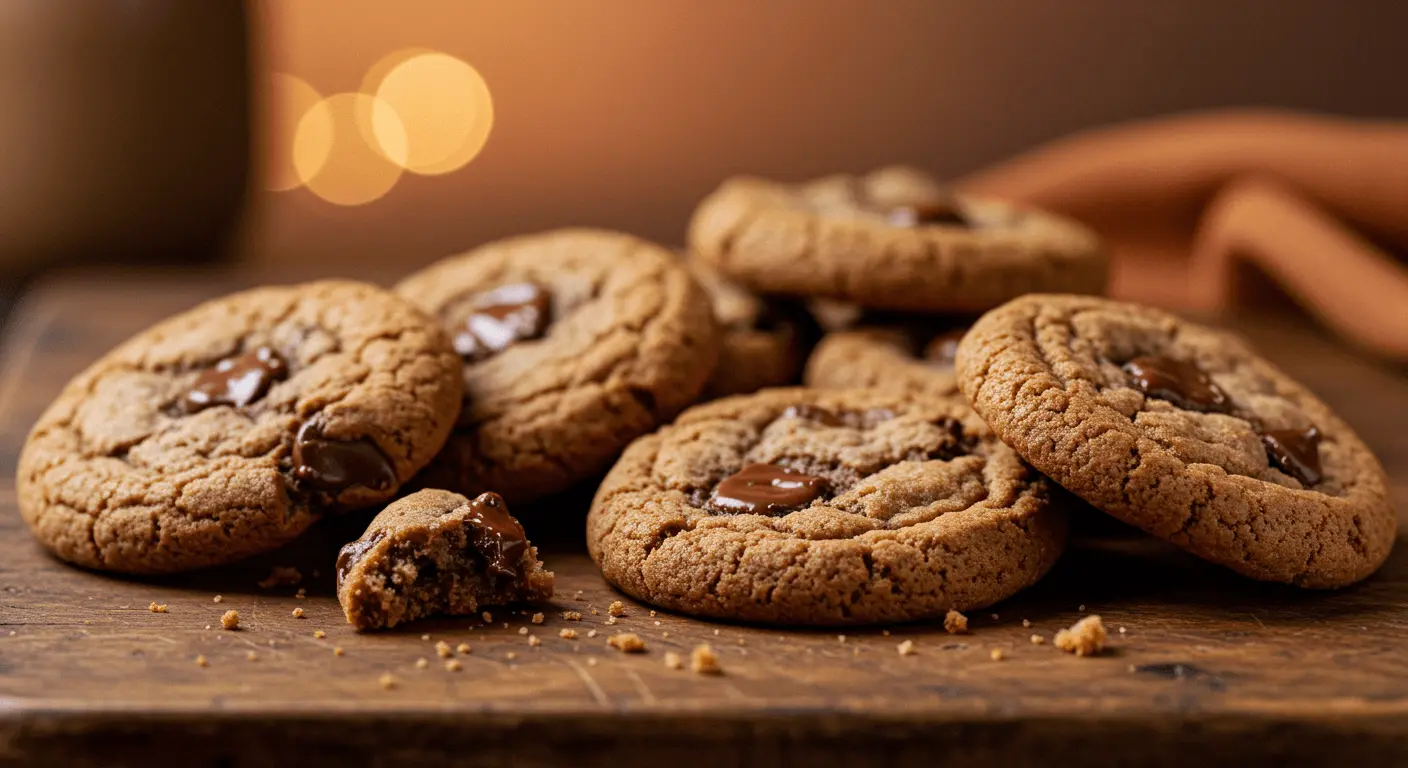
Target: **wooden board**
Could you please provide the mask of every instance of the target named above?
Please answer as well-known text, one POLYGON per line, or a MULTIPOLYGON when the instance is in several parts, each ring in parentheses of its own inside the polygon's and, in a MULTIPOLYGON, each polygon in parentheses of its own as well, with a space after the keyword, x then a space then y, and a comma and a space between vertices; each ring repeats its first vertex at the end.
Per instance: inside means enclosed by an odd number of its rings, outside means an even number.
MULTIPOLYGON (((345 625, 331 589, 331 554, 367 517, 331 522, 289 550, 236 568, 170 579, 120 579, 70 568, 43 554, 16 514, 12 482, 0 482, 0 763, 151 764, 153 756, 187 765, 463 762, 486 765, 809 765, 1074 762, 1092 764, 1234 762, 1275 756, 1284 765, 1326 759, 1367 762, 1408 759, 1408 547, 1400 546, 1380 574, 1351 590, 1317 593, 1252 583, 1088 514, 1077 522, 1082 533, 1050 576, 1033 590, 972 619, 972 634, 954 636, 931 624, 836 632, 737 627, 651 612, 607 587, 581 549, 587 494, 579 493, 523 513, 559 577, 559 594, 538 626, 523 616, 427 621, 393 633, 358 636, 345 625), (1049 645, 1054 631, 1095 612, 1111 627, 1114 650, 1097 658, 1068 657, 1049 645), (664 666, 665 651, 687 654, 698 643, 713 644, 726 674, 708 678, 664 666), (274 564, 304 568, 308 595, 256 586, 274 564), (616 629, 640 633, 650 650, 630 657, 605 647, 605 636, 616 629), (447 671, 432 646, 438 640, 472 645, 459 672, 447 671), (240 611, 240 630, 223 632, 218 618, 228 608, 240 611), (628 614, 608 628, 605 607, 620 598, 628 614), (580 623, 561 619, 567 609, 585 613, 580 623), (913 656, 896 652, 904 640, 914 641, 913 656), (397 681, 389 691, 377 681, 386 672, 397 681), (558 637, 562 628, 576 629, 576 641, 558 637)), ((114 344, 151 322, 241 282, 242 278, 158 278, 69 278, 39 287, 23 300, 8 330, 0 389, 0 462, 12 467, 27 428, 65 380, 114 344)), ((1402 373, 1370 364, 1300 325, 1264 320, 1238 324, 1269 357, 1318 391, 1361 433, 1390 469, 1398 509, 1408 509, 1408 384, 1402 373)))

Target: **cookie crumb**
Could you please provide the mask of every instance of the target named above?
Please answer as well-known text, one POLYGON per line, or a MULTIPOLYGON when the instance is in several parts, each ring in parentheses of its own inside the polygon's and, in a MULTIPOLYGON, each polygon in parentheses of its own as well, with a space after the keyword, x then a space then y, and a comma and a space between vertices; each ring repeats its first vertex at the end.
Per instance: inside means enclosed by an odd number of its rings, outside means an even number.
POLYGON ((1046 641, 1043 635, 1037 634, 1032 634, 1030 638, 1030 643, 1036 645, 1040 645, 1045 644, 1046 641))
POLYGON ((385 690, 390 690, 396 687, 397 683, 396 679, 389 673, 384 673, 378 678, 378 682, 381 688, 385 690))
POLYGON ((429 663, 426 658, 422 657, 417 659, 415 663, 416 668, 420 669, 424 669, 428 667, 429 663))
POLYGON ((737 643, 739 646, 743 646, 747 644, 746 643, 745 638, 738 638, 737 643))
POLYGON ((667 668, 674 670, 679 670, 683 669, 684 665, 683 659, 678 653, 672 652, 666 652, 664 656, 664 663, 667 668))
POLYGON ((618 617, 624 615, 625 607, 621 601, 617 600, 612 602, 607 609, 609 617, 618 617))
POLYGON ((239 626, 240 617, 236 610, 228 610, 222 615, 220 620, 223 628, 226 630, 236 630, 239 626))
POLYGON ((661 622, 657 620, 658 621, 654 621, 653 624, 655 626, 661 626, 661 622))
MULTIPOLYGON (((297 591, 295 595, 295 599, 305 599, 307 592, 306 588, 300 587, 297 591)), ((315 574, 316 577, 316 571, 315 574)))
POLYGON ((716 628, 716 629, 713 630, 713 634, 717 637, 720 633, 720 630, 716 628))
POLYGON ((437 655, 443 658, 450 658, 453 654, 453 650, 447 642, 443 641, 438 641, 434 647, 437 655))
POLYGON ((584 594, 582 590, 577 590, 574 595, 574 599, 579 601, 584 600, 583 594, 584 594))
POLYGON ((559 637, 566 639, 577 639, 577 633, 575 629, 568 628, 564 628, 559 630, 559 637))
POLYGON ((247 652, 246 656, 247 660, 253 662, 258 660, 258 653, 252 650, 247 652))
POLYGON ((269 576, 257 583, 260 588, 267 589, 279 586, 290 586, 296 584, 302 580, 302 574, 296 567, 286 566, 276 566, 271 569, 269 576))
POLYGON ((523 635, 528 635, 528 630, 527 626, 519 627, 518 634, 523 635))
POLYGON ((887 637, 891 636, 891 631, 887 629, 883 629, 885 630, 882 630, 882 636, 887 637))
POLYGON ((445 662, 445 667, 447 671, 458 672, 463 669, 462 662, 452 659, 445 662))
POLYGON ((533 614, 531 618, 531 624, 539 625, 543 623, 545 619, 544 614, 540 612, 533 614))
POLYGON ((511 661, 517 659, 517 652, 510 651, 505 654, 505 658, 511 661))
POLYGON ((588 657, 586 662, 588 666, 596 666, 598 662, 596 657, 588 657))
POLYGON ((1118 632, 1121 634, 1125 634, 1126 633, 1126 629, 1123 625, 1118 628, 1118 632))
POLYGON ((906 640, 898 644, 897 649, 899 655, 904 656, 913 655, 916 651, 912 640, 906 640))
POLYGON ((715 675, 722 674, 723 671, 717 656, 708 644, 702 644, 695 647, 691 653, 691 669, 698 674, 715 675))
POLYGON ((223 602, 223 596, 218 594, 214 596, 212 601, 217 604, 223 602))
POLYGON ((1004 652, 1000 649, 995 648, 990 651, 990 658, 994 661, 1000 661, 1004 660, 1005 656, 1004 652))
POLYGON ((575 611, 564 611, 561 615, 564 620, 569 621, 582 621, 582 613, 575 611))
POLYGON ((537 647, 541 645, 541 640, 535 635, 530 635, 527 642, 530 647, 537 647))
POLYGON ((588 630, 587 635, 588 638, 595 638, 598 633, 596 629, 588 630))
POLYGON ((998 613, 992 613, 990 616, 993 621, 997 621, 1001 619, 998 613))
POLYGON ((944 620, 944 629, 951 634, 963 634, 968 632, 968 620, 966 616, 958 611, 950 609, 946 614, 944 620))
POLYGON ((662 638, 667 638, 669 637, 669 633, 669 631, 662 632, 662 638))
POLYGON ((1078 607, 1078 611, 1083 613, 1086 609, 1086 605, 1081 603, 1078 607))
POLYGON ((333 652, 335 656, 344 656, 344 650, 341 646, 333 648, 333 652))
POLYGON ((295 607, 292 611, 292 616, 297 619, 301 619, 304 618, 304 609, 301 607, 295 607))
POLYGON ((841 634, 842 635, 837 635, 837 641, 842 644, 846 643, 847 639, 845 635, 841 634))
POLYGON ((617 622, 617 616, 609 616, 604 624, 609 625, 615 625, 617 622))
POLYGON ((472 650, 471 646, 467 643, 460 643, 456 648, 457 652, 462 655, 466 655, 471 654, 472 650))
POLYGON ((197 655, 194 660, 194 663, 198 666, 203 667, 207 667, 208 663, 206 657, 202 655, 197 655))
POLYGON ((625 633, 612 636, 608 638, 608 645, 616 648, 624 653, 640 653, 646 651, 646 644, 637 634, 631 633, 625 633))
POLYGON ((204 626, 205 630, 210 630, 212 627, 212 625, 208 624, 204 626))
POLYGON ((1025 628, 1030 628, 1031 624, 1030 620, 1026 619, 1022 619, 1022 626, 1025 628))
POLYGON ((167 604, 158 604, 155 602, 151 602, 149 606, 149 611, 153 613, 167 613, 167 604))
POLYGON ((1108 636, 1099 615, 1093 614, 1077 622, 1068 629, 1062 629, 1055 635, 1054 644, 1062 650, 1080 656, 1088 656, 1096 654, 1103 650, 1108 636))
POLYGON ((492 623, 493 617, 491 613, 487 611, 485 611, 481 613, 482 620, 486 623, 492 623))
POLYGON ((316 639, 322 639, 326 637, 326 633, 322 630, 315 630, 313 633, 313 637, 316 639))
POLYGON ((649 612, 649 616, 653 618, 657 615, 655 610, 650 610, 649 612))
POLYGON ((421 640, 424 641, 429 641, 432 637, 428 634, 422 634, 421 636, 421 640))

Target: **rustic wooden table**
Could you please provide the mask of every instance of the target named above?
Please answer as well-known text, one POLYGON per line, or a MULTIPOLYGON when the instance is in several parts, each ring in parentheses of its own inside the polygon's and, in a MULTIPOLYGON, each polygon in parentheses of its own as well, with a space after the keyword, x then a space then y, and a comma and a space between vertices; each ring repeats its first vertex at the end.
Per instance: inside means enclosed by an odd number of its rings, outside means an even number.
MULTIPOLYGON (((331 588, 330 553, 365 517, 331 523, 289 550, 236 568, 171 579, 120 579, 75 569, 51 559, 33 542, 14 508, 13 481, 0 481, 0 763, 233 765, 458 762, 488 765, 807 765, 1078 762, 1088 764, 1230 763, 1275 757, 1282 765, 1332 760, 1363 764, 1408 761, 1408 547, 1400 546, 1378 576, 1351 589, 1323 594, 1252 583, 1088 515, 1070 551, 1041 585, 972 619, 972 634, 954 636, 931 624, 834 632, 739 627, 650 612, 632 601, 618 626, 607 628, 605 606, 617 598, 581 550, 586 494, 523 513, 559 579, 559 593, 539 626, 520 615, 497 614, 492 622, 435 619, 387 634, 356 635, 343 621, 331 588), (1093 659, 1063 655, 1048 643, 1053 632, 1089 613, 1099 613, 1111 629, 1113 651, 1093 659), (725 675, 707 678, 664 666, 665 651, 684 652, 708 642, 721 654, 725 675), (271 564, 303 568, 306 598, 290 587, 259 588, 271 564), (649 645, 644 655, 624 655, 604 646, 609 630, 637 631, 649 645), (470 643, 461 672, 448 672, 433 645, 470 643), (240 611, 240 630, 222 631, 218 617, 229 608, 240 611), (585 613, 581 623, 559 618, 566 609, 585 613), (896 653, 903 640, 914 641, 914 655, 896 653), (578 630, 575 641, 558 637, 565 626, 578 630), (385 672, 397 681, 388 691, 378 681, 385 672)), ((12 467, 26 430, 65 380, 108 348, 149 323, 242 281, 238 278, 69 277, 38 286, 22 301, 8 328, 0 372, 0 463, 12 467)), ((1236 324, 1272 359, 1320 393, 1366 438, 1389 468, 1398 509, 1408 509, 1408 377, 1355 356, 1302 325, 1264 320, 1236 324)))

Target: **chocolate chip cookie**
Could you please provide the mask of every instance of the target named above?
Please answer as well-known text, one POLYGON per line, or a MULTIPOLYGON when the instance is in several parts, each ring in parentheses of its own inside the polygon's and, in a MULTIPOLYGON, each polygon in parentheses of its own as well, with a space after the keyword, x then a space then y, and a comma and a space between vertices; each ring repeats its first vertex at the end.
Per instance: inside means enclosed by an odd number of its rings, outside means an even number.
POLYGON ((1049 500, 1047 481, 1020 460, 957 398, 914 397, 870 390, 772 389, 691 408, 670 425, 631 444, 600 487, 587 520, 588 549, 609 582, 643 601, 685 613, 730 620, 787 624, 841 625, 917 619, 990 605, 1035 582, 1053 564, 1065 544, 1066 514, 1049 500))
POLYGON ((541 601, 552 597, 555 574, 544 569, 520 524, 510 514, 506 503, 495 493, 484 493, 472 500, 444 490, 426 489, 397 500, 375 517, 361 537, 343 547, 337 559, 337 593, 348 622, 360 630, 386 628, 432 614, 474 614, 484 607, 541 601))
POLYGON ((1254 578, 1312 587, 1341 587, 1367 577, 1384 561, 1394 541, 1396 525, 1382 466, 1352 430, 1312 393, 1257 356, 1238 339, 1154 309, 1089 297, 1034 295, 1016 300, 981 317, 958 347, 957 366, 961 390, 998 435, 1037 468, 1096 507, 1200 556, 1254 578))
POLYGON ((945 312, 979 312, 1031 291, 1103 293, 1108 269, 1107 253, 1089 229, 1056 215, 996 200, 952 193, 918 170, 889 167, 861 177, 833 176, 796 186, 749 178, 730 179, 698 206, 689 227, 691 253, 741 284, 759 292, 822 297, 853 301, 868 307, 945 312))
POLYGON ((419 483, 475 495, 492 489, 514 504, 547 496, 604 470, 631 440, 650 431, 696 399, 713 371, 718 357, 718 333, 709 299, 671 252, 627 235, 591 230, 564 230, 496 242, 442 261, 402 281, 396 291, 430 311, 450 333, 461 357, 466 403, 445 448, 419 483))
POLYGON ((440 449, 453 423, 462 396, 458 361, 448 338, 429 316, 395 295, 367 284, 334 281, 252 290, 215 300, 165 321, 127 341, 72 380, 34 426, 21 456, 17 473, 20 511, 41 542, 62 558, 89 568, 135 573, 173 572, 229 562, 285 543, 313 523, 322 512, 385 502, 440 449))
POLYGON ((719 362, 704 391, 703 399, 750 393, 763 388, 794 383, 801 369, 808 345, 815 339, 814 325, 805 309, 796 302, 765 300, 724 278, 713 268, 694 260, 688 260, 685 265, 710 297, 721 332, 719 362))
POLYGON ((804 381, 809 386, 829 389, 876 388, 902 392, 952 396, 958 392, 954 369, 954 358, 958 343, 965 331, 963 327, 939 328, 913 326, 909 327, 873 327, 830 333, 819 342, 807 362, 804 381))

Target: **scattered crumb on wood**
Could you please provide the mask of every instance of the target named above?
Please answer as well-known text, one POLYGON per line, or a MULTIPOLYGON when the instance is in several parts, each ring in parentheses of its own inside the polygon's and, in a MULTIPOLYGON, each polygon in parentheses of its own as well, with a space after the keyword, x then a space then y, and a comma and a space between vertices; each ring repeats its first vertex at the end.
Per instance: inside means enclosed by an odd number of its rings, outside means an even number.
POLYGON ((1078 607, 1078 611, 1083 613, 1086 609, 1086 605, 1081 603, 1078 607))
POLYGON ((742 646, 746 645, 746 639, 741 637, 737 639, 737 645, 742 646))
MULTIPOLYGON (((306 588, 300 587, 297 591, 295 595, 295 599, 305 599, 307 592, 306 588)), ((315 574, 316 577, 316 571, 315 574)))
POLYGON ((517 652, 510 651, 505 654, 505 658, 511 661, 517 659, 517 652))
POLYGON ((204 667, 208 666, 208 663, 206 657, 202 655, 197 655, 194 660, 194 662, 197 666, 204 667))
POLYGON ((256 651, 251 650, 246 653, 247 660, 252 662, 257 661, 259 657, 256 651))
POLYGON ((529 635, 527 643, 531 647, 537 647, 541 645, 541 641, 538 636, 534 635, 529 635))
POLYGON ((1062 629, 1055 635, 1054 644, 1062 650, 1080 656, 1090 656, 1099 653, 1105 646, 1107 635, 1100 616, 1094 614, 1082 619, 1068 629, 1062 629))
POLYGON ((576 629, 564 628, 559 630, 559 637, 566 639, 575 639, 578 637, 576 629))
POLYGON ((471 654, 472 650, 471 646, 467 643, 460 643, 456 648, 457 652, 462 655, 466 655, 471 654))
POLYGON ((225 612, 220 619, 222 627, 226 630, 238 630, 240 618, 238 612, 232 609, 225 612))
POLYGON ((544 614, 540 612, 533 614, 531 618, 531 623, 536 625, 540 625, 544 622, 545 618, 544 614))
POLYGON ((582 621, 582 614, 577 611, 564 611, 561 615, 564 620, 569 621, 582 621))
POLYGON ((717 675, 723 672, 718 657, 709 644, 702 644, 695 647, 691 653, 691 668, 696 674, 717 675))
POLYGON ((636 633, 623 633, 609 637, 607 643, 612 647, 616 648, 624 653, 640 653, 646 651, 646 644, 636 633))
POLYGON ((653 618, 657 615, 655 610, 650 610, 649 612, 649 616, 653 618))
POLYGON ((891 632, 887 629, 883 629, 882 632, 882 636, 887 637, 891 636, 891 632))
POLYGON ((914 644, 912 640, 906 640, 898 644, 897 649, 898 653, 902 656, 907 656, 912 655, 916 652, 914 644))
POLYGON ((486 623, 492 623, 493 619, 492 613, 485 611, 481 613, 482 620, 486 623))
POLYGON ((322 639, 326 637, 325 631, 321 630, 315 630, 313 633, 313 637, 316 639, 322 639))
POLYGON ((968 629, 968 620, 966 616, 960 612, 955 610, 949 610, 945 616, 944 621, 944 627, 947 632, 951 634, 960 634, 967 633, 968 629))
POLYGON ((462 670, 463 666, 461 662, 452 658, 451 660, 445 662, 445 667, 447 671, 458 672, 462 670))
POLYGON ((1005 657, 1004 653, 1001 649, 993 648, 990 653, 990 658, 994 661, 1002 661, 1005 657))
POLYGON ((990 616, 993 621, 997 621, 1000 620, 1000 615, 997 613, 992 613, 990 616))
POLYGON ((1127 630, 1125 626, 1120 626, 1117 631, 1121 634, 1125 634, 1127 630))
POLYGON ((422 634, 421 636, 421 640, 423 641, 427 641, 427 642, 431 640, 431 636, 428 634, 422 634))
POLYGON ((429 663, 428 659, 421 657, 416 660, 415 665, 417 669, 425 669, 428 667, 429 663))
POLYGON ((844 644, 847 640, 846 635, 842 634, 837 636, 837 642, 844 644))
POLYGON ((519 627, 518 634, 523 635, 527 635, 529 630, 528 630, 527 626, 519 627))
POLYGON ((598 633, 596 629, 588 630, 587 635, 588 638, 595 638, 598 633))
POLYGON ((167 604, 159 604, 155 602, 151 602, 148 609, 153 613, 167 613, 167 604))
POLYGON ((213 603, 221 603, 223 600, 223 596, 218 594, 213 597, 213 603))
POLYGON ((678 653, 672 652, 666 652, 664 655, 664 663, 667 668, 674 670, 681 670, 684 666, 684 662, 682 658, 678 653))
POLYGON ((453 650, 449 644, 443 640, 437 642, 434 647, 437 655, 443 658, 450 658, 453 654, 453 650))
POLYGON ((297 619, 301 619, 304 618, 304 609, 301 607, 295 607, 292 611, 292 616, 297 619))
POLYGON ((1022 626, 1025 628, 1030 628, 1031 626, 1031 621, 1027 619, 1023 619, 1022 622, 1022 626))
POLYGON ((334 647, 333 652, 335 656, 344 656, 344 649, 341 647, 334 647))
POLYGON ((618 620, 616 616, 609 616, 605 622, 606 625, 615 625, 618 620))
POLYGON ((625 606, 621 601, 617 600, 612 602, 607 609, 609 617, 618 617, 624 615, 625 611, 625 606))
POLYGON ((384 673, 378 678, 378 682, 381 688, 385 690, 390 690, 396 687, 397 683, 396 679, 389 673, 384 673))
POLYGON ((1035 645, 1043 645, 1046 641, 1043 635, 1037 634, 1032 634, 1030 638, 1030 642, 1035 645))
POLYGON ((286 566, 274 566, 266 578, 257 583, 260 588, 267 589, 282 586, 291 586, 300 582, 303 578, 301 572, 296 567, 286 566))
POLYGON ((598 661, 596 657, 588 657, 586 662, 588 666, 593 666, 593 667, 597 665, 598 661))

